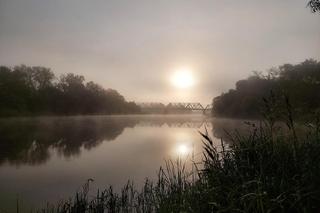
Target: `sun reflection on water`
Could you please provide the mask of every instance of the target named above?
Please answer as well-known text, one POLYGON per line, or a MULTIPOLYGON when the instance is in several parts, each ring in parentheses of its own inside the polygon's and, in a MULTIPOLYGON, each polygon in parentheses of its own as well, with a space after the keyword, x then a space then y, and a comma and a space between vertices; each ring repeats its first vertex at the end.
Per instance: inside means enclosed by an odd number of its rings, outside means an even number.
POLYGON ((176 150, 179 155, 186 155, 190 153, 190 148, 185 144, 180 144, 177 148, 177 150, 176 150))
POLYGON ((173 134, 174 139, 175 143, 173 147, 172 146, 173 155, 176 156, 185 158, 186 157, 190 157, 193 151, 193 142, 194 138, 192 133, 190 132, 176 130, 178 131, 173 134))

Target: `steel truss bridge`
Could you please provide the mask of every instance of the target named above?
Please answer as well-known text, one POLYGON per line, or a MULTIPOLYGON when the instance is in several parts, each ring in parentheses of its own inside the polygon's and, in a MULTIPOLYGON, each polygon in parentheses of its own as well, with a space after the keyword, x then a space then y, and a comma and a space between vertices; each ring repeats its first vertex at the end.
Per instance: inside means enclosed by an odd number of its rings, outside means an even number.
POLYGON ((209 104, 205 106, 198 102, 170 102, 170 103, 166 105, 160 102, 143 102, 141 103, 136 103, 144 110, 156 110, 173 111, 201 111, 204 113, 211 111, 212 107, 212 104, 209 104))

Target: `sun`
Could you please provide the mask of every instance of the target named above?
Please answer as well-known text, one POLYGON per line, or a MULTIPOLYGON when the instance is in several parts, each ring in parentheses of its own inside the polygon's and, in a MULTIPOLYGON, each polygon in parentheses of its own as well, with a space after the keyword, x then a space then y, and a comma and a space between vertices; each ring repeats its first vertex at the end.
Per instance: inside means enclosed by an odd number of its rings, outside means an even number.
POLYGON ((171 78, 171 82, 175 87, 183 89, 192 87, 194 84, 194 77, 191 70, 187 68, 179 68, 181 69, 177 69, 173 74, 171 78))
POLYGON ((182 144, 178 146, 177 149, 177 153, 180 155, 185 155, 189 153, 189 147, 187 145, 183 144, 182 144))

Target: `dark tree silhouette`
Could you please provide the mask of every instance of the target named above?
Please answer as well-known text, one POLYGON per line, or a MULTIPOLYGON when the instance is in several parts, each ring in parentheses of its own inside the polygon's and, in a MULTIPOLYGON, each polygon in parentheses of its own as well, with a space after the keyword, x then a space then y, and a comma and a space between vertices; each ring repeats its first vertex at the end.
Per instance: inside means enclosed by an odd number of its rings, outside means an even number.
POLYGON ((268 71, 266 75, 256 72, 250 78, 236 82, 236 87, 213 99, 213 113, 215 116, 230 117, 258 117, 261 113, 261 107, 263 103, 262 99, 270 94, 271 91, 280 96, 286 95, 291 101, 300 115, 307 115, 314 111, 320 111, 320 84, 320 62, 310 59, 296 65, 289 64, 285 64, 276 69, 274 68, 268 71))
POLYGON ((320 12, 320 0, 311 0, 310 2, 309 0, 308 6, 311 8, 312 12, 320 12))
POLYGON ((22 65, 13 68, 2 66, 0 69, 0 116, 21 115, 54 114, 110 114, 137 113, 141 109, 133 102, 127 102, 124 97, 119 94, 116 90, 109 89, 105 89, 99 85, 93 82, 85 83, 85 79, 83 76, 70 73, 63 75, 58 79, 50 69, 42 67, 30 67, 22 65))

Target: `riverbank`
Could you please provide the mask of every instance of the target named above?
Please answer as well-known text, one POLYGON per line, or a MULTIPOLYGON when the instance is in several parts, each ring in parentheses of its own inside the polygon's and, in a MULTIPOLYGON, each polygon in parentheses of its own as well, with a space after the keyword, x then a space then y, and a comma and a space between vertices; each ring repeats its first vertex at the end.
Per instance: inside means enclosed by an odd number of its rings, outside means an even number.
POLYGON ((119 194, 111 187, 98 190, 95 197, 88 196, 92 180, 88 180, 81 190, 71 199, 54 206, 49 206, 41 212, 318 212, 320 208, 319 200, 320 194, 320 126, 318 122, 308 125, 308 132, 302 136, 297 136, 294 123, 290 117, 287 122, 289 132, 277 128, 273 128, 272 123, 267 123, 267 129, 253 124, 251 133, 246 136, 237 133, 229 135, 233 143, 227 147, 222 140, 219 147, 206 134, 201 133, 203 140, 203 160, 200 165, 195 165, 193 173, 187 170, 183 161, 167 161, 164 167, 159 170, 157 178, 153 180, 146 180, 143 188, 138 188, 131 182, 124 186, 119 194))

